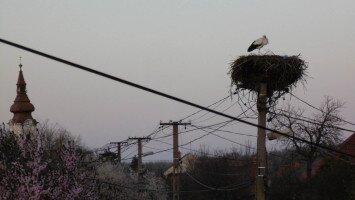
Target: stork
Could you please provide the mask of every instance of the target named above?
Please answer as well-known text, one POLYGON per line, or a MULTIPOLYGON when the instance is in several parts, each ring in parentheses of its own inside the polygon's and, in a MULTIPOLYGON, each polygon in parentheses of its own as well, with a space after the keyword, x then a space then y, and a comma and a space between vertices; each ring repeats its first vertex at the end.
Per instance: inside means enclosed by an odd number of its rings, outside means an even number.
POLYGON ((260 54, 260 49, 264 46, 268 44, 268 39, 264 34, 262 37, 254 41, 249 47, 247 51, 250 52, 256 49, 258 49, 259 50, 259 54, 260 54))

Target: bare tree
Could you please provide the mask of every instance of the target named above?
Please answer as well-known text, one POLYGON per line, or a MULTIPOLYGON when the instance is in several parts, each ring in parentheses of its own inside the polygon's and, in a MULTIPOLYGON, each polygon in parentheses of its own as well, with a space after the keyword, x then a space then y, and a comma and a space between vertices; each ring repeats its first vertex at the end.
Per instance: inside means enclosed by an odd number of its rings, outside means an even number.
MULTIPOLYGON (((329 97, 325 97, 324 101, 316 114, 313 114, 312 118, 305 118, 303 115, 305 110, 299 109, 289 106, 278 114, 273 124, 278 129, 288 128, 289 134, 309 141, 315 144, 332 147, 340 142, 340 130, 335 127, 342 125, 343 123, 339 115, 340 110, 344 104, 329 97)), ((302 160, 306 162, 307 174, 307 179, 311 178, 312 167, 312 163, 323 154, 322 150, 314 145, 307 144, 291 138, 287 138, 283 140, 289 148, 295 150, 302 160)))

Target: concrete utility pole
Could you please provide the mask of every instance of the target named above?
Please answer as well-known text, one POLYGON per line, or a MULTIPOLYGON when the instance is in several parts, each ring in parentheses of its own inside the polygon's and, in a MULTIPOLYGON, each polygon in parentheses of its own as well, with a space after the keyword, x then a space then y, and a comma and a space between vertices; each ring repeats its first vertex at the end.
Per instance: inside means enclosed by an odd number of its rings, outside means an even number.
POLYGON ((349 199, 351 200, 355 200, 355 167, 354 167, 350 170, 354 173, 351 173, 351 181, 350 185, 351 184, 350 186, 351 190, 349 191, 351 191, 349 195, 349 199))
POLYGON ((137 140, 138 144, 138 172, 140 175, 142 168, 142 141, 148 141, 152 138, 148 137, 129 137, 130 140, 137 140))
MULTIPOLYGON (((265 133, 265 129, 261 128, 258 128, 257 143, 257 164, 258 170, 257 168, 256 187, 256 200, 265 200, 265 177, 267 169, 266 147, 265 142, 266 135, 265 133)), ((267 99, 267 84, 265 83, 261 83, 258 91, 257 108, 259 113, 258 118, 258 125, 261 126, 266 127, 266 121, 267 105, 266 107, 267 99)))
POLYGON ((127 142, 110 142, 110 144, 116 144, 117 146, 117 158, 119 163, 121 163, 121 144, 127 144, 127 142))
POLYGON ((160 125, 172 125, 173 127, 173 200, 179 200, 179 177, 177 171, 177 169, 179 165, 179 156, 180 158, 178 147, 178 126, 183 125, 183 126, 190 125, 192 123, 174 122, 171 121, 167 123, 162 123, 161 121, 160 125))

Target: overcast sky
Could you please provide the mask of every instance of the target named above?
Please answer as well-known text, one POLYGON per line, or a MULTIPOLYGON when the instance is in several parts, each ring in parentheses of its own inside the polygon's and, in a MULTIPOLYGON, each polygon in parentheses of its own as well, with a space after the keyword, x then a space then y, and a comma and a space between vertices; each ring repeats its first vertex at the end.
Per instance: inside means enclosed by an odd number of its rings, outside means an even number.
MULTIPOLYGON (((296 88, 295 94, 315 105, 319 105, 325 95, 336 98, 346 103, 342 114, 348 121, 355 121, 354 63, 355 19, 355 1, 310 1, 306 0, 290 1, 281 0, 277 1, 225 1, 189 0, 171 1, 165 0, 137 1, 133 0, 117 1, 62 0, 58 1, 10 1, 0 0, 0 37, 128 80, 204 105, 212 103, 228 95, 230 86, 230 79, 228 75, 229 63, 239 56, 247 54, 246 50, 252 41, 264 34, 268 36, 270 44, 263 49, 282 55, 301 55, 309 64, 307 85, 296 88)), ((21 56, 29 98, 35 106, 34 118, 40 121, 48 119, 53 123, 57 123, 76 135, 80 135, 84 144, 90 147, 100 147, 111 141, 119 141, 131 136, 144 136, 153 131, 158 125, 160 120, 177 120, 197 110, 196 109, 102 78, 0 43, 0 121, 7 122, 13 117, 9 111, 16 94, 19 58, 21 56)), ((215 137, 209 136, 189 146, 196 149, 204 145, 210 148, 229 148, 235 145, 215 137)), ((235 125, 232 129, 255 135, 256 128, 235 125)), ((222 136, 244 143, 256 139, 229 135, 222 136)), ((236 105, 225 112, 236 115, 240 112, 240 107, 236 105)), ((235 98, 215 109, 222 110, 236 102, 235 98)), ((181 137, 182 142, 186 142, 197 136, 192 133, 181 137)), ((159 146, 159 142, 146 145, 164 150, 167 146, 159 146)), ((207 125, 213 121, 207 120, 199 125, 207 125)), ((214 122, 227 120, 215 117, 214 122)))

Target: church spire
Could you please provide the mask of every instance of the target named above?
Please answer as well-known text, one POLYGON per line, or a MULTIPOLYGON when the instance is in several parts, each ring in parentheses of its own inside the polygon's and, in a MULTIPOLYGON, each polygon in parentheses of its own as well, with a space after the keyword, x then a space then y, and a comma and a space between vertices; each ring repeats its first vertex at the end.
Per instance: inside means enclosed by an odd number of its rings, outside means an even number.
POLYGON ((19 66, 20 68, 17 84, 17 95, 12 106, 11 106, 10 110, 14 115, 12 119, 13 124, 14 123, 18 123, 22 124, 23 123, 27 120, 34 120, 31 114, 35 109, 33 105, 34 104, 31 104, 29 99, 27 95, 26 84, 23 74, 22 70, 22 66, 21 62, 19 66))

